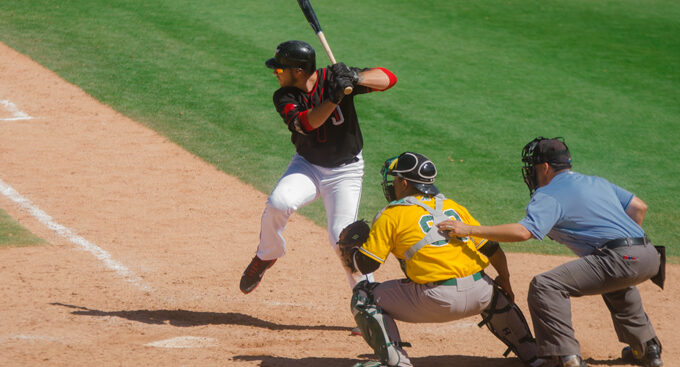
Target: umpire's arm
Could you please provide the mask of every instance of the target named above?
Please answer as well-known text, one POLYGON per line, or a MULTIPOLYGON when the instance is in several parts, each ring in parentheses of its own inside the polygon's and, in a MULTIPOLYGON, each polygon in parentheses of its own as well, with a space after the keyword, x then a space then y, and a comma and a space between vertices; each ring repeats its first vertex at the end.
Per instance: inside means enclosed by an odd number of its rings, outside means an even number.
POLYGON ((638 225, 642 226, 647 209, 646 203, 636 196, 634 196, 630 203, 628 207, 625 211, 628 216, 635 221, 638 225))

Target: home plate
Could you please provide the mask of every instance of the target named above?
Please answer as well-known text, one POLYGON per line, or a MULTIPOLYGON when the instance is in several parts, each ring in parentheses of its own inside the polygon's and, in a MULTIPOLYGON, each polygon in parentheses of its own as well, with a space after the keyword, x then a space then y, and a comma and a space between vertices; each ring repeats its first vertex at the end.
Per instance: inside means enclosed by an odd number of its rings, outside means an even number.
POLYGON ((217 346, 217 339, 205 337, 183 336, 172 338, 149 343, 144 345, 149 346, 163 348, 195 348, 212 347, 217 346))

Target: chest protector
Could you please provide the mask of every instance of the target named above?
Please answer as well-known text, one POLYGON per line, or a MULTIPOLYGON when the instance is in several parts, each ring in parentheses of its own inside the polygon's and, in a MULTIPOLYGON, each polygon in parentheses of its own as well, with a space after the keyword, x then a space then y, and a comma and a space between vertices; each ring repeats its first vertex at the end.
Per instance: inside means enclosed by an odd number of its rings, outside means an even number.
POLYGON ((429 229, 424 238, 419 241, 406 250, 404 255, 406 260, 410 260, 418 251, 428 244, 441 243, 447 243, 448 239, 439 232, 436 225, 451 218, 444 213, 443 208, 443 201, 447 198, 442 194, 440 193, 434 196, 435 204, 435 208, 430 207, 413 196, 409 196, 397 201, 391 203, 387 206, 412 205, 416 205, 427 211, 433 217, 433 224, 429 229))

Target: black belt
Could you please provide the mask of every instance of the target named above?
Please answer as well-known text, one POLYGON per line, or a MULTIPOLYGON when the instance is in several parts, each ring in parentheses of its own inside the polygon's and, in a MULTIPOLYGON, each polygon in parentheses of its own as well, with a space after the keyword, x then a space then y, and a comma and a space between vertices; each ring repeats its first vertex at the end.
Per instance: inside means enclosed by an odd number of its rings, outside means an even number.
POLYGON ((338 165, 339 166, 351 164, 359 161, 359 158, 355 156, 351 158, 340 162, 338 165))
POLYGON ((613 249, 626 246, 642 246, 646 245, 647 241, 646 237, 642 237, 638 238, 620 238, 608 241, 603 244, 600 248, 606 248, 613 249))

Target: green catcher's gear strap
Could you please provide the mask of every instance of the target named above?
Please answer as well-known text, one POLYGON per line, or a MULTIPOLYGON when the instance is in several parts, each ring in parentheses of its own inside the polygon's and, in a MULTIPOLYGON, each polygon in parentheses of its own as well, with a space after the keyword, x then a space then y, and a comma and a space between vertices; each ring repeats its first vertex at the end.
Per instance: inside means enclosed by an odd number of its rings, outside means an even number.
POLYGON ((381 308, 376 305, 372 293, 373 289, 381 283, 369 282, 365 280, 360 282, 354 287, 351 303, 351 310, 364 339, 373 349, 375 354, 380 360, 380 362, 388 366, 397 366, 400 361, 400 355, 397 348, 403 346, 411 346, 407 343, 403 343, 399 340, 391 340, 388 334, 387 328, 397 330, 394 320, 386 314, 384 314, 381 308))
POLYGON ((538 356, 537 347, 526 320, 520 309, 498 285, 494 283, 494 291, 491 303, 488 308, 481 313, 483 320, 477 325, 481 327, 485 324, 491 332, 508 347, 503 355, 507 357, 510 352, 514 352, 523 363, 528 366, 537 360, 538 356))

